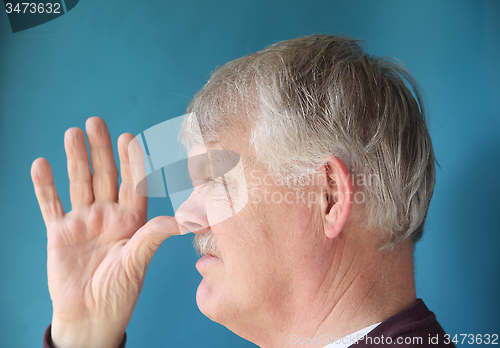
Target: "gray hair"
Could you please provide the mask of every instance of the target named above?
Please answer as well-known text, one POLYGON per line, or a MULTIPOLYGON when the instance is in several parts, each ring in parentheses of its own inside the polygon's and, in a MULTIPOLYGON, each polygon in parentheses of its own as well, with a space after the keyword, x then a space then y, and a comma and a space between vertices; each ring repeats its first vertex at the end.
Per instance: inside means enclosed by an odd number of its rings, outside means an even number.
POLYGON ((352 176, 379 179, 362 188, 366 194, 367 224, 388 232, 382 238, 385 248, 391 248, 409 236, 416 242, 421 236, 435 181, 435 161, 430 136, 426 125, 424 110, 416 82, 402 65, 387 58, 371 56, 364 52, 357 41, 349 38, 325 35, 316 35, 280 42, 255 53, 230 62, 215 71, 207 83, 196 95, 187 110, 193 114, 185 119, 180 137, 187 147, 199 141, 192 130, 194 122, 198 123, 205 142, 214 141, 234 127, 252 125, 250 141, 259 160, 268 165, 271 172, 282 177, 297 178, 306 173, 312 175, 326 155, 334 155, 344 162, 352 176))

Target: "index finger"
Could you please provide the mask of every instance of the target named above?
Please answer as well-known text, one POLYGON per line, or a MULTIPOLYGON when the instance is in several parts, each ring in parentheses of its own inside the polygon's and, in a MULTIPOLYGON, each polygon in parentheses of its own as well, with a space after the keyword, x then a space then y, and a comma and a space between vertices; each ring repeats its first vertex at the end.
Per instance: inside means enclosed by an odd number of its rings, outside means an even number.
POLYGON ((61 204, 61 202, 54 184, 52 172, 50 165, 45 158, 38 158, 33 163, 31 169, 31 175, 34 186, 35 192, 42 214, 47 229, 53 221, 57 219, 62 218, 65 214, 61 204))

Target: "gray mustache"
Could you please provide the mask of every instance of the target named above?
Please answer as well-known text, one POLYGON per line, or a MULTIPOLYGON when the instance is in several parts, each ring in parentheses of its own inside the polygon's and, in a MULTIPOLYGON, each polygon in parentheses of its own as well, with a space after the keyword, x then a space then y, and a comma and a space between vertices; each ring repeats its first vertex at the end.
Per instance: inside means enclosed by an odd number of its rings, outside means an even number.
POLYGON ((200 255, 209 254, 214 256, 221 257, 220 249, 216 240, 212 232, 209 231, 204 233, 195 235, 195 237, 193 241, 193 245, 196 251, 200 255))

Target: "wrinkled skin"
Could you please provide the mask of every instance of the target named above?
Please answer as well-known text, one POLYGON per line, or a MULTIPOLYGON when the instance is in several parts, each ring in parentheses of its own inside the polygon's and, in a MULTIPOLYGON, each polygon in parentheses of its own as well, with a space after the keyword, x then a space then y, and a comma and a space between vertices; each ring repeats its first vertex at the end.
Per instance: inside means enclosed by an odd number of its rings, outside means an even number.
POLYGON ((133 138, 133 134, 123 134, 118 141, 122 183, 118 188, 118 171, 115 164, 110 137, 105 122, 97 117, 91 117, 86 124, 90 155, 89 163, 83 130, 72 128, 65 133, 65 148, 67 156, 72 210, 68 214, 64 212, 55 187, 50 166, 46 159, 40 158, 33 162, 31 174, 36 194, 47 230, 47 261, 49 290, 53 304, 52 339, 54 347, 117 347, 121 342, 142 287, 147 267, 159 245, 171 235, 180 234, 175 218, 164 216, 147 221, 147 198, 138 195, 134 190, 129 163, 128 144, 133 138))

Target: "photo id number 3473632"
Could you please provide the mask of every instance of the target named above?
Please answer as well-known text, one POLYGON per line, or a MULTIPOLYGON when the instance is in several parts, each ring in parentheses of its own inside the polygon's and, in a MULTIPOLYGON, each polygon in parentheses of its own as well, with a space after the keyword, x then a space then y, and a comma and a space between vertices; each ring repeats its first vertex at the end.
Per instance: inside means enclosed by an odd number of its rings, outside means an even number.
POLYGON ((19 13, 33 13, 31 14, 40 13, 60 13, 61 8, 61 4, 59 3, 18 3, 14 5, 11 3, 6 3, 6 12, 9 14, 14 12, 19 13))

